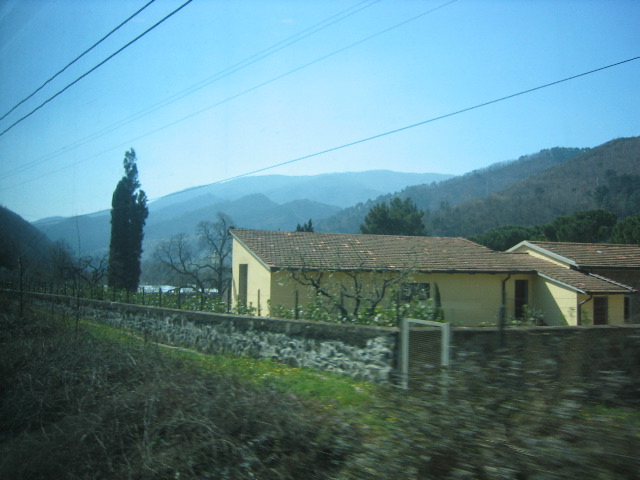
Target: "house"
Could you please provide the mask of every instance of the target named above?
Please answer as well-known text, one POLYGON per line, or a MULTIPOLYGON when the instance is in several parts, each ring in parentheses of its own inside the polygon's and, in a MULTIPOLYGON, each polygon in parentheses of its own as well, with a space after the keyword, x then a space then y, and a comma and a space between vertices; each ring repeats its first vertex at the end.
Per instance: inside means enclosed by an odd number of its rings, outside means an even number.
MULTIPOLYGON (((636 290, 640 290, 640 245, 602 244, 592 244, 568 242, 523 241, 511 248, 507 252, 525 253, 557 264, 565 268, 608 279, 615 282, 632 287, 636 290)), ((626 323, 640 323, 640 294, 629 292, 624 298, 624 319, 626 323)), ((603 315, 606 310, 607 297, 595 296, 593 300, 593 318, 595 323, 607 323, 607 318, 603 315)))
POLYGON ((457 325, 496 324, 500 318, 521 318, 529 307, 538 311, 548 325, 572 325, 591 323, 594 317, 592 297, 607 298, 607 323, 624 323, 624 296, 636 290, 603 277, 571 269, 545 259, 522 253, 497 252, 463 238, 452 238, 270 231, 233 229, 232 293, 235 304, 252 306, 259 315, 272 315, 278 307, 292 309, 320 298, 347 313, 374 304, 382 306, 399 297, 403 300, 434 297, 437 289, 446 320, 457 325))

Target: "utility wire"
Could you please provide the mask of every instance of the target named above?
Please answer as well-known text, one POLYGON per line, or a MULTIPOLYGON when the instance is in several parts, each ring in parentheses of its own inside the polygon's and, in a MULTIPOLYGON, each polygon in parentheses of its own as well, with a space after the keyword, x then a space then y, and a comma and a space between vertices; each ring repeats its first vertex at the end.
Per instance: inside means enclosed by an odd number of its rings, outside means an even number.
MULTIPOLYGON (((178 124, 203 113, 261 88, 309 67, 357 46, 416 20, 458 1, 459 0, 449 0, 449 1, 377 32, 339 49, 315 59, 309 62, 240 92, 226 98, 216 103, 203 108, 141 135, 113 147, 100 153, 84 159, 83 162, 125 146, 151 135, 178 124)), ((19 172, 31 167, 35 164, 33 162, 29 167, 21 168, 21 167, 6 174, 5 177, 19 172)), ((69 165, 53 171, 33 179, 32 180, 44 177, 69 167, 69 165)))
POLYGON ((106 63, 111 59, 120 53, 141 38, 171 17, 194 0, 187 0, 187 1, 164 17, 159 21, 109 56, 86 72, 52 96, 43 102, 37 107, 30 112, 19 119, 0 133, 0 137, 27 118, 74 85, 106 63))
POLYGON ((507 100, 576 79, 640 59, 640 56, 631 58, 568 77, 542 85, 505 96, 456 111, 392 130, 354 141, 314 153, 283 162, 258 169, 211 183, 206 185, 195 187, 164 196, 166 197, 193 190, 238 179, 244 177, 308 159, 350 147, 417 127, 474 110, 507 100))
POLYGON ((325 19, 307 28, 250 56, 183 90, 157 103, 103 129, 71 144, 55 152, 46 155, 26 164, 20 166, 6 173, 5 178, 29 169, 50 159, 68 152, 119 128, 173 103, 215 82, 227 77, 240 70, 247 67, 328 27, 380 2, 381 0, 365 0, 359 3, 325 19))
MULTIPOLYGON (((193 191, 213 185, 224 183, 269 170, 323 155, 377 139, 421 126, 494 104, 573 80, 628 63, 638 60, 640 56, 634 57, 591 70, 558 80, 498 98, 459 110, 425 120, 364 138, 286 161, 261 168, 213 182, 205 185, 197 186, 186 189, 163 196, 148 199, 148 202, 177 195, 184 193, 193 191)), ((79 216, 90 216, 107 210, 83 215, 79 216)), ((62 167, 61 170, 69 167, 62 167)))
POLYGON ((5 118, 17 108, 36 94, 68 68, 114 33, 149 6, 156 0, 150 0, 150 1, 122 22, 108 33, 87 49, 47 80, 29 95, 21 100, 0 118, 0 121, 5 118))

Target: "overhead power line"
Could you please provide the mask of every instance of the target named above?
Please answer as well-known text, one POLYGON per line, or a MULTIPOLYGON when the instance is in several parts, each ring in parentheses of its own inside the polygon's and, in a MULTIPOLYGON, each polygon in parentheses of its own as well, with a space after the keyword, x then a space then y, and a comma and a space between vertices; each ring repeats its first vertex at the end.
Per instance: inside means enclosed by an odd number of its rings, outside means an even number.
POLYGON ((258 169, 211 183, 211 184, 195 187, 168 195, 170 196, 187 191, 191 191, 211 185, 227 182, 258 173, 323 155, 397 133, 418 127, 423 125, 471 111, 507 100, 576 79, 618 66, 638 60, 640 56, 627 59, 555 81, 495 99, 449 113, 381 133, 337 146, 324 150, 290 160, 258 169))
POLYGON ((70 144, 59 150, 45 155, 5 173, 5 178, 32 168, 62 154, 66 153, 119 128, 173 103, 211 84, 229 76, 298 42, 327 28, 332 25, 380 2, 382 0, 364 0, 317 23, 242 60, 191 86, 149 107, 127 117, 99 131, 70 144))
POLYGON ((167 15, 132 40, 110 55, 105 59, 77 78, 55 94, 47 99, 34 109, 16 121, 11 125, 0 133, 1 136, 8 132, 14 127, 20 123, 54 99, 84 78, 93 72, 141 38, 188 5, 194 0, 187 0, 187 1, 167 15))
POLYGON ((156 0, 150 0, 150 1, 114 28, 90 47, 84 51, 47 80, 29 95, 21 100, 0 118, 0 122, 10 114, 17 108, 25 102, 30 99, 47 85, 61 74, 68 68, 114 33, 153 3, 156 0))
MULTIPOLYGON (((81 161, 86 161, 108 152, 112 151, 123 146, 127 146, 141 139, 154 134, 192 118, 203 113, 261 88, 309 67, 387 33, 445 7, 459 0, 449 0, 449 1, 393 25, 370 35, 346 46, 317 58, 311 61, 254 86, 225 98, 211 105, 207 106, 162 126, 121 143, 115 146, 81 161)), ((43 158, 17 168, 5 174, 5 177, 15 174, 28 169, 47 160, 56 155, 48 155, 43 158)), ((69 165, 35 178, 36 179, 58 172, 70 166, 69 165)), ((66 149, 59 153, 66 153, 66 149)), ((74 165, 80 163, 75 161, 74 165)))
MULTIPOLYGON (((524 95, 599 72, 605 70, 638 60, 640 56, 635 57, 624 60, 558 80, 501 97, 452 112, 391 130, 330 148, 286 161, 261 168, 206 184, 186 189, 160 197, 149 198, 148 202, 184 193, 193 191, 213 185, 224 183, 286 165, 291 164, 330 153, 401 132, 451 117, 524 95)), ((97 212, 79 216, 86 216, 93 215, 97 212)), ((57 172, 68 167, 64 167, 55 171, 57 172)), ((48 175, 55 172, 50 172, 48 175)))

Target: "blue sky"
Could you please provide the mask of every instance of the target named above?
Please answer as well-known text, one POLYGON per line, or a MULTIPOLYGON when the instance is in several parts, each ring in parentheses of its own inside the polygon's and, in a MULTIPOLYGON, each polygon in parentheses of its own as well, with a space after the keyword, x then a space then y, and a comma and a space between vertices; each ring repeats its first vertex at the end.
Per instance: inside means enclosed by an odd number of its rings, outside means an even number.
MULTIPOLYGON (((379 0, 238 1, 194 0, 176 14, 0 136, 0 203, 31 221, 50 216, 84 214, 110 208, 111 195, 121 175, 125 150, 136 149, 142 186, 151 200, 193 186, 220 181, 345 145, 639 56, 640 52, 640 3, 636 0, 379 0)), ((593 147, 612 139, 640 135, 640 59, 563 83, 338 150, 267 170, 263 174, 309 175, 320 173, 377 169, 459 174, 551 147, 593 147)), ((150 0, 0 0, 0 116, 150 0)), ((157 0, 1 121, 3 131, 186 1, 157 0)))

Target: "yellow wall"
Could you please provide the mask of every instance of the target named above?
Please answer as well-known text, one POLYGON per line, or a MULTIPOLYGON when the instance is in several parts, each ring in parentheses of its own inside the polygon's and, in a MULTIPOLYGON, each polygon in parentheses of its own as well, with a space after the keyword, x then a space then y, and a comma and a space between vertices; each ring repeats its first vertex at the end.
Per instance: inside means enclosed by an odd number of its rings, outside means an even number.
POLYGON ((271 272, 259 260, 248 251, 234 238, 233 243, 232 270, 232 303, 235 308, 237 306, 239 287, 239 272, 241 264, 247 264, 248 272, 247 278, 248 282, 247 287, 247 306, 254 308, 262 315, 268 315, 268 300, 271 295, 271 272))
MULTIPOLYGON (((613 325, 620 325, 624 324, 624 295, 608 295, 608 324, 613 325)), ((594 315, 593 310, 593 299, 588 295, 579 295, 578 300, 580 302, 587 300, 581 307, 581 325, 594 325, 593 319, 594 315)))
POLYGON ((556 326, 577 324, 577 304, 578 294, 574 291, 538 276, 534 289, 532 306, 543 314, 543 320, 548 325, 556 326))
POLYGON ((513 251, 513 253, 525 253, 537 258, 539 258, 561 266, 566 268, 570 268, 569 264, 556 259, 524 245, 513 251))
MULTIPOLYGON (((507 278, 507 274, 466 274, 462 273, 442 274, 411 274, 406 281, 412 283, 430 283, 432 299, 434 294, 435 284, 437 283, 446 320, 454 324, 463 325, 496 324, 499 319, 500 308, 502 300, 502 281, 507 278)), ((309 300, 313 299, 314 293, 312 289, 301 285, 293 279, 289 272, 279 272, 273 277, 277 279, 272 284, 272 304, 292 309, 295 303, 295 289, 299 292, 298 297, 300 305, 304 306, 309 300)), ((531 286, 536 277, 532 275, 512 275, 506 283, 506 300, 507 308, 505 314, 507 319, 514 314, 514 279, 528 279, 531 286)), ((341 284, 352 285, 352 281, 343 273, 336 272, 322 281, 335 287, 341 284)), ((359 279, 370 285, 381 283, 372 279, 377 274, 367 273, 360 273, 359 279)), ((400 289, 398 284, 390 290, 386 300, 382 305, 387 307, 392 299, 392 291, 400 289)))

